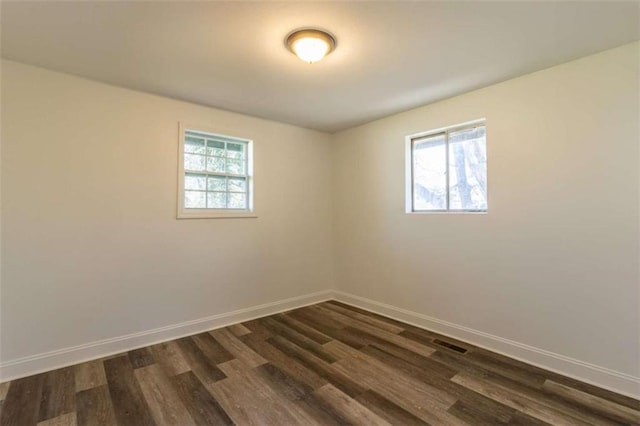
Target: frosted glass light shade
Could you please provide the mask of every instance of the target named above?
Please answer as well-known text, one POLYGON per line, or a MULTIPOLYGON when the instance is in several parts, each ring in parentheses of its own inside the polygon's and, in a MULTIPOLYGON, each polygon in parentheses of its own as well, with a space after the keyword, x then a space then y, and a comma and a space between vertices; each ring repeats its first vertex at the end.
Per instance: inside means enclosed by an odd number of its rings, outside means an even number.
POLYGON ((336 48, 336 43, 335 38, 328 33, 320 30, 310 29, 303 29, 292 33, 285 39, 288 49, 306 63, 313 63, 319 61, 336 48))

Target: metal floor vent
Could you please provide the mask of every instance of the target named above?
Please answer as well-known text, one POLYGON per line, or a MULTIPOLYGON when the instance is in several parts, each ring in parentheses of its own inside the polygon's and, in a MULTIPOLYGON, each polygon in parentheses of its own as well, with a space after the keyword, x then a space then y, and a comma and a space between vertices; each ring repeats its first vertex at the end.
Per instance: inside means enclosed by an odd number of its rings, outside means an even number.
POLYGON ((439 345, 463 354, 467 352, 467 349, 465 349, 459 346, 446 342, 442 341, 438 339, 435 339, 434 342, 435 343, 439 345))

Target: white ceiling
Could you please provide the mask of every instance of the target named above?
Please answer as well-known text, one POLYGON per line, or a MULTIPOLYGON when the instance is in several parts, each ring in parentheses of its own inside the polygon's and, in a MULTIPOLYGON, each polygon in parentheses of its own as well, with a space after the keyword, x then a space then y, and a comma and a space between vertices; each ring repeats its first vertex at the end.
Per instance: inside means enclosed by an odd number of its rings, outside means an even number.
POLYGON ((307 127, 332 132, 613 47, 639 39, 638 4, 634 2, 394 2, 86 2, 2 2, 0 11, 2 57, 161 95, 307 127), (325 27, 338 38, 338 49, 318 64, 304 64, 284 48, 283 39, 290 30, 305 26, 325 27))

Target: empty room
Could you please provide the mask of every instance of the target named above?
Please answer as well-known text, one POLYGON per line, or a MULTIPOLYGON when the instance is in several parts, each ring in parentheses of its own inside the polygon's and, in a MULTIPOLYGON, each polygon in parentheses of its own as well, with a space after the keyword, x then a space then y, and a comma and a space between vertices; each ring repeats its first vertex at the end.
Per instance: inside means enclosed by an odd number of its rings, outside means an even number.
POLYGON ((635 1, 337 1, 0 1, 0 426, 133 425, 640 425, 640 3, 635 1))

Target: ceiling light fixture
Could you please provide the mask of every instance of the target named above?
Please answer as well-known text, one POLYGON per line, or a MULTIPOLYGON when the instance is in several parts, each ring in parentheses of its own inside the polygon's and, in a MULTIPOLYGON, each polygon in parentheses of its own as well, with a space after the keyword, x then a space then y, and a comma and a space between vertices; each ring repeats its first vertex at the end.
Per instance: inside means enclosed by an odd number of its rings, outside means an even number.
POLYGON ((285 43, 288 49, 306 63, 313 63, 319 61, 334 50, 336 46, 336 39, 332 35, 325 31, 311 28, 306 28, 292 31, 285 39, 285 43))

